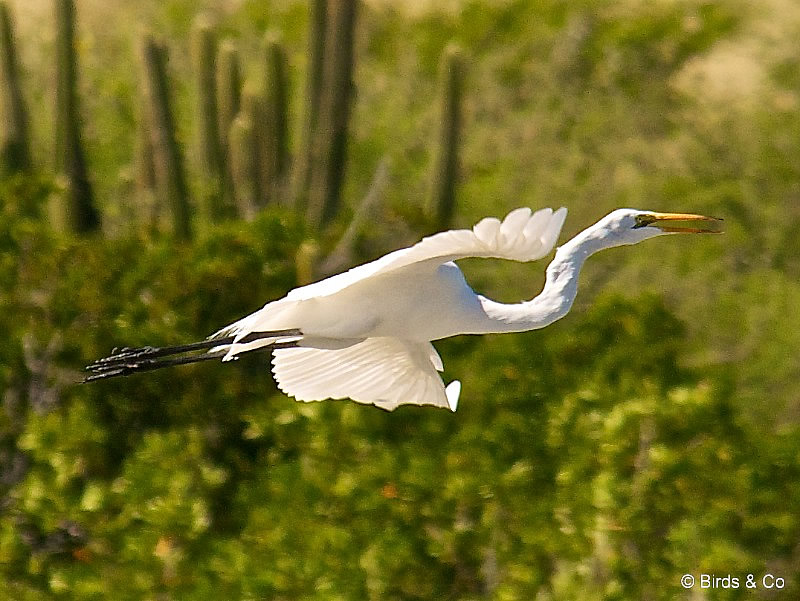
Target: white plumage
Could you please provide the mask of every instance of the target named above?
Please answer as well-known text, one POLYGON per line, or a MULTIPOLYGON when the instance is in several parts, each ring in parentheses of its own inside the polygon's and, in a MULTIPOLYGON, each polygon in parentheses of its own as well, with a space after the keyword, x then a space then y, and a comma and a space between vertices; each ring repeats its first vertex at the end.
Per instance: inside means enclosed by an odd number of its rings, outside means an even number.
POLYGON ((457 379, 445 387, 438 373, 444 365, 430 342, 455 335, 516 332, 541 328, 566 315, 576 297, 579 272, 587 257, 602 249, 631 244, 662 234, 718 232, 718 220, 700 215, 617 209, 558 249, 548 268, 543 291, 532 300, 511 304, 498 303, 473 292, 454 261, 467 257, 490 257, 529 262, 549 254, 558 238, 567 210, 519 208, 509 213, 503 221, 493 218, 483 219, 470 230, 453 230, 427 237, 417 244, 313 284, 292 290, 282 299, 267 303, 263 308, 226 327, 206 341, 165 348, 123 349, 88 366, 94 380, 222 357, 227 361, 254 350, 273 350, 273 373, 280 389, 302 401, 349 398, 391 410, 402 404, 431 405, 456 410, 461 387, 457 379), (190 354, 208 350, 204 355, 190 354))
MULTIPOLYGON (((502 222, 494 218, 483 219, 470 230, 453 230, 432 235, 411 246, 329 278, 291 291, 284 299, 268 303, 262 309, 217 332, 216 336, 235 334, 237 341, 253 332, 300 328, 299 347, 274 351, 272 372, 281 390, 301 401, 348 398, 391 410, 402 404, 431 405, 456 409, 461 384, 455 380, 446 389, 437 371, 443 371, 442 361, 430 341, 459 333, 482 333, 489 324, 478 297, 466 283, 454 260, 466 257, 491 257, 530 262, 551 252, 565 219, 567 209, 542 209, 533 213, 528 207, 513 210, 502 222)), ((233 359, 239 354, 274 342, 277 337, 229 346, 225 360, 233 359)))
POLYGON ((378 275, 410 267, 417 271, 426 267, 433 269, 444 263, 468 257, 490 257, 520 261, 532 261, 543 257, 551 251, 557 239, 567 213, 566 207, 554 212, 549 207, 532 213, 530 208, 520 208, 510 212, 502 222, 495 218, 484 218, 471 229, 452 230, 435 234, 425 238, 413 246, 392 252, 372 262, 355 267, 348 271, 293 290, 287 294, 286 299, 300 300, 330 295, 344 288, 378 275))
POLYGON ((370 337, 343 349, 327 350, 300 347, 275 351, 273 359, 273 373, 280 389, 300 401, 350 398, 361 403, 373 403, 385 409, 392 410, 402 404, 432 405, 456 410, 460 388, 459 381, 452 382, 446 389, 438 372, 443 369, 440 357, 430 342, 412 342, 398 338, 382 337, 370 337))

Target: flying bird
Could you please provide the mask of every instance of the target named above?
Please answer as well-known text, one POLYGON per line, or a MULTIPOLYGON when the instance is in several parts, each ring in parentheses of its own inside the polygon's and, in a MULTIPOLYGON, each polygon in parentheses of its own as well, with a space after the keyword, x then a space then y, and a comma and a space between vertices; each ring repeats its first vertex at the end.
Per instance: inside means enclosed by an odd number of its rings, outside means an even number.
POLYGON ((302 402, 346 398, 390 410, 404 404, 431 405, 456 410, 461 386, 457 379, 445 386, 438 372, 443 370, 443 362, 431 342, 456 335, 520 332, 542 328, 567 315, 577 294, 579 273, 586 259, 599 250, 636 243, 659 235, 678 233, 713 233, 720 231, 720 219, 693 214, 657 212, 618 208, 558 248, 546 271, 546 282, 538 297, 512 305, 496 302, 472 291, 455 261, 469 257, 489 257, 525 262, 539 259, 552 252, 566 216, 566 210, 518 208, 502 219, 484 218, 471 229, 450 230, 427 237, 416 244, 328 278, 290 291, 286 296, 225 327, 204 341, 169 347, 124 348, 87 366, 90 381, 212 359, 228 361, 250 352, 272 351, 272 372, 280 390, 302 402))

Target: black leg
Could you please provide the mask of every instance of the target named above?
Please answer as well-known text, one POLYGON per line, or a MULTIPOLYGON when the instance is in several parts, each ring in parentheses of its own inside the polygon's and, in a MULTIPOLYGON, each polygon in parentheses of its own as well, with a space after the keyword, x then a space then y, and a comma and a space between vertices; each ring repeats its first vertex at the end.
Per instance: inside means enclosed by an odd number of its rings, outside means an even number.
MULTIPOLYGON (((150 346, 131 348, 114 349, 111 355, 94 362, 86 368, 91 369, 97 367, 128 363, 134 360, 139 360, 147 358, 155 358, 208 349, 233 343, 236 337, 232 335, 224 337, 211 339, 198 342, 168 347, 156 347, 150 346)), ((273 331, 253 332, 242 338, 238 343, 246 343, 266 338, 276 338, 302 336, 299 329, 286 329, 273 331)))
MULTIPOLYGON (((97 360, 86 367, 87 371, 94 372, 83 381, 88 382, 118 376, 126 376, 133 373, 222 358, 228 351, 212 353, 185 354, 234 343, 235 336, 228 336, 189 344, 166 347, 157 347, 123 348, 104 358, 97 360), (183 355, 175 358, 171 355, 183 355)), ((266 338, 275 338, 298 337, 302 335, 299 329, 282 330, 263 332, 253 332, 240 339, 236 344, 242 344, 266 338)), ((277 341, 247 352, 266 352, 281 348, 291 348, 297 346, 297 339, 288 341, 277 341)))

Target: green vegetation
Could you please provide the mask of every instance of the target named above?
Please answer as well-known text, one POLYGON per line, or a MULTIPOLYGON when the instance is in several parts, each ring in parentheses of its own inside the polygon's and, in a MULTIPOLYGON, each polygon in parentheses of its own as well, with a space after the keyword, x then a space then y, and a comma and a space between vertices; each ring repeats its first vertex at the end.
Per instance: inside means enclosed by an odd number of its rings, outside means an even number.
MULTIPOLYGON (((742 2, 466 2, 416 9, 418 3, 359 2, 350 75, 343 55, 338 84, 351 80, 345 138, 322 88, 332 55, 307 34, 346 23, 351 14, 326 14, 324 1, 167 2, 81 5, 74 27, 72 94, 100 228, 63 227, 51 217, 71 193, 50 171, 56 109, 52 92, 57 25, 51 1, 1 3, 3 81, 16 81, 30 116, 28 170, 0 168, 0 388, 0 589, 9 600, 52 599, 438 599, 551 600, 794 599, 800 592, 800 352, 800 252, 796 204, 800 174, 800 62, 795 45, 800 9, 772 0, 755 10, 742 2), (299 404, 277 392, 264 357, 245 357, 234 364, 204 364, 81 386, 82 366, 117 345, 172 344, 196 340, 273 299, 335 262, 368 260, 419 238, 430 225, 426 209, 439 138, 442 56, 453 42, 470 58, 463 78, 455 227, 520 206, 569 206, 565 239, 617 206, 701 212, 726 218, 724 236, 663 238, 591 258, 572 314, 543 331, 515 335, 456 338, 438 343, 448 379, 465 384, 458 413, 408 406, 391 413, 347 402, 299 404), (192 69, 192 22, 202 10, 220 46, 215 66, 202 57, 204 81, 215 74, 217 122, 226 206, 238 201, 238 218, 224 213, 212 226, 202 210, 197 79, 192 69), (254 110, 286 116, 284 162, 294 201, 263 203, 257 169, 269 131, 254 110), (311 205, 318 154, 346 145, 336 202, 311 205), (700 589, 700 574, 739 577, 739 588, 700 589), (761 575, 784 577, 784 590, 764 590, 761 575), (129 25, 134 22, 154 34, 143 43, 129 25), (679 581, 687 572, 699 580, 690 592, 679 581), (757 590, 744 588, 747 574, 756 575, 757 590)), ((506 302, 535 295, 544 266, 475 260, 462 265, 475 289, 506 302)), ((14 140, 15 123, 2 121, 0 140, 14 140)), ((202 118, 213 133, 213 111, 202 118)))

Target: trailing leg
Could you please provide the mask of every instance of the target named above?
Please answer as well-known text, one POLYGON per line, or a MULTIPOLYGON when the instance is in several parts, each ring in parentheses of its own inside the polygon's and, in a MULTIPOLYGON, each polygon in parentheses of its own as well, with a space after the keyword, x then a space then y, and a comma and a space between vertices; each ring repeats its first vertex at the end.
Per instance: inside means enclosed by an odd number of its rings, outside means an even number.
MULTIPOLYGON (((233 335, 188 344, 166 347, 144 346, 146 347, 115 349, 111 355, 89 364, 85 369, 93 373, 83 381, 88 382, 118 376, 126 376, 133 373, 223 358, 227 354, 227 350, 199 353, 197 352, 233 344, 235 339, 233 335)), ((266 352, 281 348, 291 348, 297 346, 301 332, 297 329, 282 330, 262 332, 253 332, 236 341, 238 345, 269 338, 279 338, 272 343, 241 353, 266 352)))

